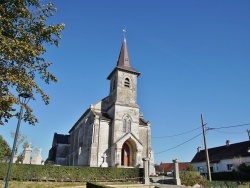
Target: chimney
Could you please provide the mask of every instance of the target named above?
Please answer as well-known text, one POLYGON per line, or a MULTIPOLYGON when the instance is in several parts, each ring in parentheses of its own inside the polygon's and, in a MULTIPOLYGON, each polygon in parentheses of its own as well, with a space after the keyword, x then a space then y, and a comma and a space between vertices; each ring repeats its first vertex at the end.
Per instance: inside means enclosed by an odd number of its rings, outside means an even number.
POLYGON ((199 146, 197 149, 197 153, 199 153, 202 149, 203 148, 199 146))
POLYGON ((229 146, 230 144, 230 140, 226 140, 226 146, 229 146))

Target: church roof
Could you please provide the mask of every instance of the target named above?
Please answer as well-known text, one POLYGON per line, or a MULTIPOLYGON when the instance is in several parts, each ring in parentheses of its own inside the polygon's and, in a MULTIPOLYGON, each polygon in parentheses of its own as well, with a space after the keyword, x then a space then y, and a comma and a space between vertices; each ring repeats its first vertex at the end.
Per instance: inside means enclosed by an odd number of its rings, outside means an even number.
POLYGON ((143 119, 144 118, 139 118, 139 124, 141 125, 148 126, 148 122, 143 119))
POLYGON ((124 41, 123 41, 119 56, 116 67, 114 69, 110 74, 107 79, 109 79, 111 75, 112 75, 114 71, 118 69, 122 70, 129 71, 129 72, 137 74, 139 77, 140 73, 141 72, 139 72, 133 68, 131 67, 128 51, 126 40, 124 37, 124 41))
POLYGON ((70 135, 66 135, 54 133, 54 141, 56 144, 60 144, 58 143, 63 144, 69 144, 69 139, 70 135))

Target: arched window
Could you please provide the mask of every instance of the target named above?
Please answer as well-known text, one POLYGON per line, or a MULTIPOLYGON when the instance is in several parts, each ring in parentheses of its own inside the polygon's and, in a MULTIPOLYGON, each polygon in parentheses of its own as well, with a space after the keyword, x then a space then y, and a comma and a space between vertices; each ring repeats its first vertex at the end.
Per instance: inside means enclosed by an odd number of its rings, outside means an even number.
POLYGON ((123 131, 124 133, 131 132, 131 122, 130 117, 126 115, 123 120, 123 131))
POLYGON ((131 132, 131 120, 128 120, 127 123, 127 132, 131 132))
POLYGON ((123 132, 126 132, 126 128, 127 122, 126 124, 126 119, 123 119, 123 132))
POLYGON ((130 86, 130 82, 129 78, 125 78, 124 85, 124 86, 129 88, 130 86))

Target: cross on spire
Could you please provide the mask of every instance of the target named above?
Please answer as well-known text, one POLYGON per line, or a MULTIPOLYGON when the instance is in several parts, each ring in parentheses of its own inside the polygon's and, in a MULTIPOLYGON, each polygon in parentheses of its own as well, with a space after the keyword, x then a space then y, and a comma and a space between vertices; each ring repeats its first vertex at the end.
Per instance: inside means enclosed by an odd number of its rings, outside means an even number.
POLYGON ((123 30, 124 42, 126 42, 126 28, 125 26, 123 30))

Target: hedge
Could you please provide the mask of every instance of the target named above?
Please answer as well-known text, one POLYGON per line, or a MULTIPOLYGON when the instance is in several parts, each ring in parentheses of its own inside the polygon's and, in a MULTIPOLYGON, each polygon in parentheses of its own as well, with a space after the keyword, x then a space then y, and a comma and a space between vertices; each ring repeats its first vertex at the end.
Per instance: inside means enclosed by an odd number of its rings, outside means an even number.
POLYGON ((235 171, 231 171, 233 172, 221 172, 211 173, 212 180, 229 181, 250 181, 250 174, 248 173, 239 172, 235 171))
MULTIPOLYGON (((70 166, 63 166, 41 165, 17 164, 12 164, 11 179, 21 181, 81 181, 85 182, 88 181, 130 181, 137 180, 143 176, 143 168, 121 168, 111 167, 107 168, 95 167, 70 166)), ((8 167, 8 163, 0 163, 0 179, 5 179, 6 177, 8 167)))

